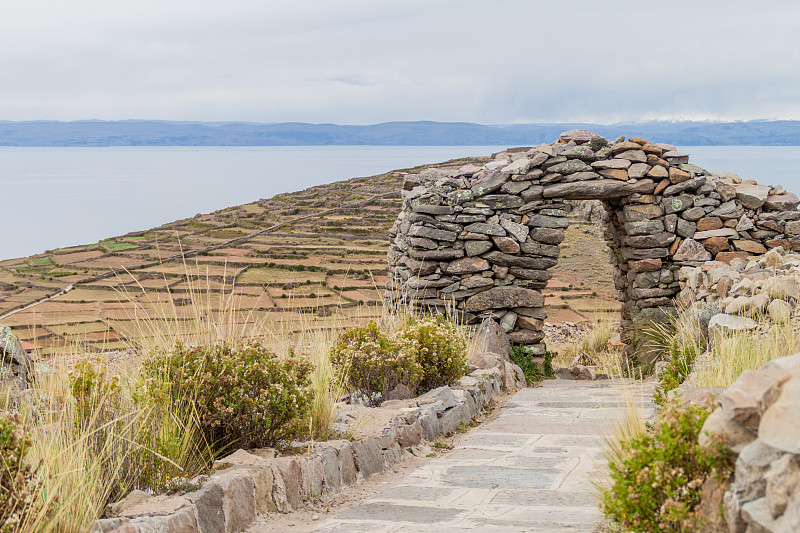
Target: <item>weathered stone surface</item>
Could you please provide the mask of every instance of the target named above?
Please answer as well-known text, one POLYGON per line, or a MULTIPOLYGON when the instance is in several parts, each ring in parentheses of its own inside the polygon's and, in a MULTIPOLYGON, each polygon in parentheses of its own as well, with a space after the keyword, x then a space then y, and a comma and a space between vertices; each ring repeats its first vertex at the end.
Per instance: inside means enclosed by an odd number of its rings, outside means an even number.
POLYGON ((628 205, 624 206, 623 211, 626 222, 635 222, 656 219, 664 214, 663 208, 657 204, 638 204, 636 205, 628 205))
POLYGON ((767 250, 763 245, 756 241, 752 241, 743 239, 733 240, 732 243, 737 250, 739 250, 754 254, 764 254, 767 250))
POLYGON ((502 252, 510 254, 517 254, 520 250, 520 244, 514 239, 510 237, 492 237, 492 241, 502 252))
POLYGON ((486 252, 492 248, 492 244, 490 241, 476 240, 466 240, 465 243, 465 249, 467 256, 476 256, 482 254, 486 252))
POLYGON ((746 209, 756 209, 762 206, 766 201, 769 195, 770 187, 761 185, 747 184, 740 184, 736 189, 736 198, 746 209))
POLYGON ((664 231, 664 225, 663 220, 658 219, 656 220, 643 220, 639 222, 628 222, 624 225, 626 233, 631 236, 638 235, 647 235, 664 231))
POLYGON ((618 198, 628 196, 632 194, 651 194, 655 188, 655 184, 649 179, 640 180, 633 184, 611 179, 606 180, 594 180, 572 183, 565 183, 549 185, 544 188, 544 198, 551 198, 557 197, 572 200, 603 199, 618 198))
POLYGON ((630 261, 628 265, 631 271, 639 273, 646 272, 653 272, 661 270, 662 266, 662 260, 658 258, 653 259, 644 259, 636 261, 630 261))
POLYGON ((669 214, 674 213, 678 213, 692 207, 694 202, 694 197, 686 195, 669 198, 665 198, 663 202, 665 213, 669 214))
POLYGON ((514 174, 525 174, 529 171, 532 166, 532 162, 530 159, 523 157, 513 161, 508 165, 499 170, 503 173, 514 174))
POLYGON ((788 303, 782 300, 774 300, 768 304, 768 312, 770 320, 774 323, 781 324, 789 322, 794 308, 788 303))
POLYGON ((557 264, 557 260, 550 258, 542 258, 518 256, 507 254, 500 252, 493 251, 482 256, 492 263, 509 267, 513 266, 539 270, 545 270, 554 266, 557 264))
POLYGON ((800 371, 783 384, 780 396, 762 415, 758 431, 759 438, 770 447, 794 454, 800 454, 800 426, 797 422, 800 418, 800 371))
POLYGON ((530 237, 535 241, 553 245, 561 244, 565 237, 564 230, 547 228, 535 227, 530 230, 530 237))
POLYGON ((710 338, 718 338, 722 335, 735 332, 751 331, 757 327, 757 323, 753 320, 749 318, 721 313, 713 316, 709 322, 708 330, 710 338))
POLYGON ((674 167, 669 167, 669 178, 672 184, 676 184, 684 182, 691 178, 691 174, 678 168, 674 167))
POLYGON ((548 168, 548 171, 564 175, 579 172, 591 172, 593 168, 584 162, 578 159, 572 159, 552 166, 548 168))
MULTIPOLYGON (((712 255, 713 256, 723 251, 729 250, 730 246, 729 242, 727 237, 721 236, 714 236, 701 241, 703 245, 712 255)), ((697 236, 695 233, 695 239, 697 236)))
POLYGON ((783 194, 778 194, 770 196, 769 195, 763 205, 764 209, 775 211, 783 211, 796 209, 800 201, 796 194, 792 193, 787 193, 783 194))
POLYGON ((631 166, 632 162, 626 159, 607 159, 605 160, 596 161, 591 164, 591 168, 598 169, 627 169, 631 166))
POLYGON ((445 273, 451 275, 458 275, 478 272, 490 269, 490 265, 485 259, 478 257, 466 257, 452 262, 448 264, 445 270, 445 273))
POLYGON ((409 230, 408 235, 414 237, 421 237, 434 240, 451 242, 456 240, 457 232, 431 228, 420 225, 414 225, 409 230))
POLYGON ((602 177, 610 179, 623 181, 627 181, 630 177, 627 170, 619 169, 603 169, 598 172, 602 177))
POLYGON ((711 254, 698 242, 692 239, 684 239, 673 256, 673 260, 682 261, 707 261, 711 259, 711 254))
POLYGON ((530 229, 525 225, 517 223, 507 219, 501 219, 500 224, 503 228, 517 240, 524 243, 528 236, 530 229))
POLYGON ((505 194, 495 194, 481 197, 478 201, 492 209, 512 209, 521 207, 526 202, 518 196, 505 194))
POLYGON ((649 234, 637 236, 627 236, 623 237, 622 242, 625 246, 629 246, 635 248, 648 248, 667 247, 676 239, 675 235, 671 233, 659 233, 647 235, 649 234))
POLYGON ((478 222, 469 225, 464 228, 466 232, 474 233, 478 233, 493 236, 505 236, 506 232, 501 225, 497 224, 493 224, 483 223, 478 222))
POLYGON ((493 309, 521 307, 542 307, 544 304, 544 299, 540 292, 535 290, 511 286, 505 286, 501 287, 496 287, 482 292, 468 298, 466 302, 466 310, 470 312, 482 311, 493 309))
POLYGON ((596 134, 587 130, 579 129, 572 129, 562 133, 559 138, 563 141, 566 142, 574 141, 576 144, 581 145, 587 143, 595 137, 599 137, 596 134))
POLYGON ((564 217, 555 217, 543 215, 535 215, 530 217, 528 224, 531 227, 539 227, 553 229, 562 229, 568 227, 568 220, 564 217))
POLYGON ((456 259, 464 256, 464 250, 449 248, 442 248, 444 249, 430 250, 417 250, 413 249, 408 252, 411 258, 422 261, 438 261, 456 259))
POLYGON ((697 220, 697 231, 702 232, 711 230, 715 230, 723 228, 723 223, 721 219, 717 217, 707 217, 697 220))

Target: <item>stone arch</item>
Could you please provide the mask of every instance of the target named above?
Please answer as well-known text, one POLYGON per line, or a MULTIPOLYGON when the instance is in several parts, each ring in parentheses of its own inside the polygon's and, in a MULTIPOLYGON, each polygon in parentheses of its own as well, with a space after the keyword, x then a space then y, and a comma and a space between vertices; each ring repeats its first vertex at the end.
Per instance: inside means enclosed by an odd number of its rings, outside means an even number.
POLYGON ((388 299, 406 299, 421 310, 441 311, 453 305, 468 323, 476 323, 488 317, 498 320, 512 340, 544 353, 544 299, 541 292, 552 275, 549 270, 557 263, 572 200, 601 200, 605 209, 605 234, 621 306, 622 342, 632 343, 634 318, 659 314, 674 306, 675 297, 690 297, 688 291, 681 292, 681 268, 714 260, 729 263, 777 246, 800 251, 800 199, 779 187, 764 186, 729 173, 711 173, 689 162, 689 155, 677 151, 675 146, 622 137, 612 142, 585 130, 569 130, 554 143, 502 152, 484 166, 432 168, 405 178, 402 194, 404 203, 390 234, 388 299))

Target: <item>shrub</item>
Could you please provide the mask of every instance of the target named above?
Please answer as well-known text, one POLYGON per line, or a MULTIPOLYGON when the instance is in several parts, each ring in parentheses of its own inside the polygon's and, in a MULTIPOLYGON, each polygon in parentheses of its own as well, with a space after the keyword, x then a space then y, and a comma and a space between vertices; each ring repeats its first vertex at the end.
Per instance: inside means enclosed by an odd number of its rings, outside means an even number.
POLYGON ((434 317, 409 317, 396 335, 399 350, 410 358, 418 362, 422 369, 420 388, 425 391, 438 387, 451 384, 463 376, 466 370, 466 357, 467 339, 457 324, 445 320, 442 314, 434 317))
POLYGON ((544 364, 540 365, 533 361, 533 352, 522 344, 512 344, 511 348, 510 357, 522 370, 526 380, 529 386, 535 385, 546 379, 555 377, 552 365, 553 354, 547 351, 544 356, 544 364))
POLYGON ((37 495, 42 483, 37 478, 37 471, 25 462, 33 442, 30 433, 26 432, 16 417, 10 417, 0 416, 0 533, 10 533, 20 531, 24 526, 26 519, 38 511, 36 507, 37 495))
POLYGON ((729 475, 731 468, 730 454, 720 445, 710 448, 702 448, 698 443, 699 433, 709 413, 708 409, 695 405, 682 408, 670 403, 662 413, 660 422, 648 432, 620 442, 621 458, 609 461, 612 487, 603 493, 603 511, 607 517, 634 531, 660 532, 697 531, 698 518, 693 511, 700 501, 702 485, 712 476, 723 477, 729 475))
POLYGON ((349 387, 373 397, 381 397, 401 385, 405 387, 412 393, 425 391, 455 382, 466 371, 466 337, 457 325, 439 317, 405 318, 396 333, 391 335, 380 330, 373 320, 365 327, 351 329, 340 336, 331 352, 331 361, 338 370, 346 376, 345 381, 349 387))
POLYGON ((394 340, 380 330, 375 322, 371 321, 367 326, 351 329, 340 335, 331 352, 331 363, 346 376, 345 381, 349 387, 371 396, 377 393, 384 396, 399 385, 403 385, 411 391, 416 391, 424 373, 421 365, 415 358, 400 352, 394 340))
POLYGON ((224 344, 188 348, 179 343, 171 351, 152 358, 145 363, 145 372, 150 378, 151 394, 167 401, 185 401, 191 403, 196 410, 203 433, 218 452, 223 453, 233 447, 249 447, 254 448, 279 445, 284 441, 302 437, 308 428, 305 423, 313 397, 310 376, 312 368, 308 363, 295 358, 279 359, 273 352, 257 343, 234 346, 224 344), (171 380, 157 379, 165 376, 171 376, 171 380))
POLYGON ((662 369, 658 376, 660 383, 660 388, 655 391, 654 396, 654 402, 659 405, 664 405, 669 392, 675 389, 683 383, 691 372, 698 354, 696 345, 683 345, 676 338, 671 344, 669 350, 669 357, 667 361, 667 365, 662 369))

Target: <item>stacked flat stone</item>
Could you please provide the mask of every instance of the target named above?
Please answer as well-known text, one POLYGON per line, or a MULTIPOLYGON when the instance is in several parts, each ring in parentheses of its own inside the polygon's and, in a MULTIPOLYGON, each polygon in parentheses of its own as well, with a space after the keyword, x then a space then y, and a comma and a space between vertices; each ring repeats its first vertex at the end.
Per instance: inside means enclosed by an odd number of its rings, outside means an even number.
POLYGON ((586 130, 569 130, 554 143, 502 152, 484 166, 440 167, 405 176, 402 209, 392 229, 388 260, 391 280, 387 283, 387 298, 410 301, 418 310, 440 312, 453 305, 468 323, 476 323, 488 317, 496 319, 513 341, 543 352, 544 299, 541 292, 553 274, 549 270, 556 265, 573 200, 601 200, 606 212, 605 237, 611 252, 615 286, 622 304, 622 341, 629 344, 633 339, 633 319, 638 316, 652 317, 673 306, 673 297, 681 290, 677 271, 683 266, 697 266, 712 259, 728 263, 734 258, 763 253, 771 247, 800 250, 800 199, 779 187, 762 186, 729 173, 713 174, 689 162, 689 155, 676 150, 676 146, 621 137, 612 143, 586 130))

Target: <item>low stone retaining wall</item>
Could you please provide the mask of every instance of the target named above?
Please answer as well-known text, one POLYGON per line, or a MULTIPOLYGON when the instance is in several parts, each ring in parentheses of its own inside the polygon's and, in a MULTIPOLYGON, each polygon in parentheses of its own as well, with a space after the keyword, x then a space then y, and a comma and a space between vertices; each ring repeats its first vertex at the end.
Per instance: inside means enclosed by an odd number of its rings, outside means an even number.
POLYGON ((275 457, 273 450, 241 450, 215 463, 215 474, 195 480, 202 485, 199 490, 176 496, 150 496, 138 491, 112 507, 116 517, 97 521, 92 532, 139 533, 232 533, 246 530, 255 520, 258 513, 287 512, 312 506, 314 502, 359 483, 371 475, 382 472, 412 455, 407 451, 425 440, 432 441, 439 435, 455 432, 461 423, 469 423, 502 388, 502 377, 498 369, 478 369, 461 379, 457 387, 439 387, 415 399, 384 402, 379 409, 390 409, 396 412, 380 434, 355 441, 339 440, 314 443, 307 452, 297 456, 275 457))

